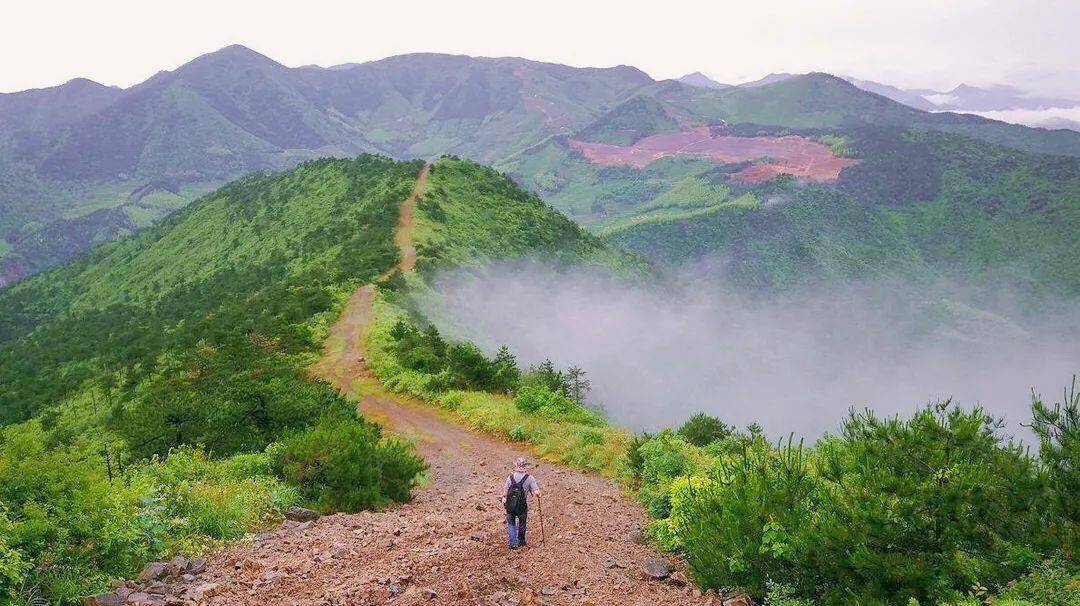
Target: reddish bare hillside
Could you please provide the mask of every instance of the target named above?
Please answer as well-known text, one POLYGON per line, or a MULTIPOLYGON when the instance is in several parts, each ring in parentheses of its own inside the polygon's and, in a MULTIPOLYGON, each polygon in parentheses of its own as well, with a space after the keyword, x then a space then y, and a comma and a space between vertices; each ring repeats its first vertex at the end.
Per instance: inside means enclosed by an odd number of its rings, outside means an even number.
POLYGON ((652 135, 644 138, 629 146, 571 140, 570 145, 584 155, 589 162, 606 166, 625 165, 641 168, 662 157, 677 155, 687 155, 711 158, 724 163, 733 163, 767 158, 769 162, 750 167, 736 174, 734 179, 751 183, 763 182, 783 173, 811 180, 825 182, 837 180, 841 171, 858 161, 834 155, 828 146, 800 136, 792 135, 781 137, 742 137, 713 135, 706 125, 692 129, 652 135))

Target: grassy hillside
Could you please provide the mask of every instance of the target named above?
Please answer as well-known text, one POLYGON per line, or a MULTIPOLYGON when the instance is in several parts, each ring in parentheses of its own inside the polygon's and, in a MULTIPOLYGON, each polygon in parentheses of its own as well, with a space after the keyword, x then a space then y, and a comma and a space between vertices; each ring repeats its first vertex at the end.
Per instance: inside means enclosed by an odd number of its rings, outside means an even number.
POLYGON ((397 253, 392 240, 399 203, 412 190, 420 165, 369 156, 353 160, 322 160, 283 174, 252 176, 218 190, 153 228, 99 248, 77 260, 0 291, 0 380, 6 387, 0 395, 0 533, 0 601, 25 598, 27 588, 65 604, 101 588, 110 577, 133 574, 143 562, 178 552, 193 553, 272 523, 286 506, 300 502, 328 510, 371 508, 406 499, 422 464, 404 445, 381 437, 378 427, 357 418, 350 405, 329 386, 312 381, 306 369, 317 354, 326 327, 348 293, 394 266, 397 253))
MULTIPOLYGON (((0 496, 0 601, 28 598, 27 587, 65 604, 102 587, 110 577, 134 574, 142 562, 179 552, 192 554, 276 522, 285 506, 300 503, 330 511, 369 508, 407 499, 423 463, 402 443, 382 437, 378 427, 356 417, 351 405, 328 385, 313 380, 308 369, 317 356, 328 327, 352 290, 387 273, 398 262, 394 236, 401 202, 412 192, 422 164, 366 155, 353 160, 313 160, 285 173, 248 176, 215 191, 151 228, 100 247, 79 258, 0 291, 0 496)), ((422 272, 497 257, 533 256, 638 267, 493 170, 450 157, 436 162, 416 220, 422 272)))
POLYGON ((642 267, 639 261, 603 242, 551 207, 535 195, 524 190, 504 175, 488 167, 453 158, 443 158, 434 164, 425 194, 417 208, 417 227, 415 239, 418 256, 418 268, 427 274, 440 267, 479 263, 485 260, 529 256, 559 263, 593 263, 631 271, 642 267))
POLYGON ((651 79, 634 68, 582 69, 511 58, 487 59, 435 54, 415 54, 330 69, 311 67, 289 68, 244 47, 232 46, 198 58, 171 72, 163 72, 127 90, 112 89, 83 80, 53 88, 0 95, 0 228, 0 238, 11 245, 5 257, 0 256, 0 283, 69 258, 95 243, 79 234, 89 231, 105 241, 135 230, 230 179, 255 170, 282 169, 315 157, 342 156, 375 151, 399 157, 427 157, 452 152, 483 160, 505 157, 554 135, 581 128, 651 79), (164 207, 145 203, 147 193, 180 199, 164 207), (92 213, 110 210, 108 228, 92 213))
POLYGON ((605 114, 576 135, 580 140, 621 145, 627 145, 654 133, 675 130, 678 126, 676 120, 667 114, 661 104, 653 97, 640 95, 631 98, 605 114))
POLYGON ((1076 234, 1080 231, 1080 163, 1071 158, 1031 155, 963 138, 926 131, 861 130, 853 133, 854 154, 866 160, 844 172, 837 187, 808 185, 781 180, 751 190, 761 205, 715 205, 710 211, 689 216, 655 214, 607 229, 605 238, 660 264, 674 264, 706 257, 728 260, 728 271, 739 283, 779 291, 799 284, 871 278, 903 278, 927 281, 943 276, 991 288, 996 281, 1020 285, 1028 295, 1080 295, 1080 275, 1075 271, 1080 255, 1076 234))
MULTIPOLYGON (((798 135, 831 145, 835 153, 858 160, 833 184, 809 184, 783 177, 757 186, 730 177, 752 163, 727 164, 688 156, 665 157, 639 168, 595 165, 558 139, 516 158, 507 168, 521 182, 543 194, 546 199, 610 241, 664 266, 707 258, 723 259, 731 278, 749 288, 776 291, 802 285, 879 278, 929 283, 942 276, 992 291, 996 279, 1019 290, 1029 302, 1080 295, 1078 232, 1080 228, 1080 164, 1075 157, 1029 153, 926 126, 865 126, 864 121, 902 122, 918 111, 875 98, 824 77, 810 80, 793 78, 771 86, 749 89, 752 96, 783 84, 800 104, 784 104, 782 95, 768 97, 815 128, 743 123, 720 126, 725 137, 798 135), (850 113, 828 117, 814 109, 845 107, 835 96, 841 93, 859 102, 846 103, 850 113), (820 95, 801 96, 798 86, 825 86, 820 95)), ((792 123, 784 118, 767 116, 771 107, 762 100, 747 103, 742 119, 792 123)), ((734 112, 713 115, 734 119, 734 112)), ((703 91, 709 96, 729 91, 703 91)), ((672 111, 690 112, 693 106, 672 111)))

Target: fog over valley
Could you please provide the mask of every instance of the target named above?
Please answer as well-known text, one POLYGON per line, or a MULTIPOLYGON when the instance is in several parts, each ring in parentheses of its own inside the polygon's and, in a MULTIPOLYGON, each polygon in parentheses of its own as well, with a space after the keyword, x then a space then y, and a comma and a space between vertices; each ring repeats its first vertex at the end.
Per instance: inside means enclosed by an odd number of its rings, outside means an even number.
POLYGON ((1005 417, 1008 432, 1026 438, 1031 388, 1054 399, 1080 365, 1080 343, 1052 327, 1021 326, 1000 316, 891 284, 828 288, 812 294, 787 295, 771 299, 753 298, 716 283, 713 272, 699 267, 687 270, 659 285, 629 282, 596 271, 559 270, 533 262, 505 262, 477 269, 448 271, 435 279, 435 292, 422 300, 422 307, 449 336, 475 341, 489 352, 507 344, 524 367, 550 357, 557 365, 583 367, 592 381, 591 402, 603 406, 613 422, 641 431, 676 425, 700 410, 740 427, 756 421, 773 437, 792 431, 809 438, 837 429, 848 408, 872 407, 878 415, 907 414, 923 404, 951 397, 966 406, 981 404, 992 414, 1005 417))

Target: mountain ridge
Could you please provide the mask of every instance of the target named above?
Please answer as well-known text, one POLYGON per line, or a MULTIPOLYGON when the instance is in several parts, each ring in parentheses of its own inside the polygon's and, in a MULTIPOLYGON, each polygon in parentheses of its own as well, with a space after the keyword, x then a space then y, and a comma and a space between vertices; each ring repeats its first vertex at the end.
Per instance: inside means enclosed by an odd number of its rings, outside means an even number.
POLYGON ((522 156, 541 152, 552 142, 607 122, 625 137, 671 127, 676 117, 703 125, 749 123, 796 128, 840 126, 880 121, 949 131, 1033 151, 1080 155, 1080 134, 1026 129, 972 116, 921 113, 823 75, 791 76, 763 86, 702 89, 674 80, 656 81, 635 67, 581 68, 509 57, 482 58, 435 53, 418 53, 331 67, 288 67, 247 47, 233 45, 205 55, 123 90, 77 80, 58 88, 0 95, 0 246, 0 284, 16 280, 112 238, 141 229, 228 180, 250 172, 285 169, 307 159, 375 152, 399 158, 430 158, 447 152, 513 169, 522 156), (636 113, 648 128, 617 126, 611 113, 636 97, 652 107, 636 113))

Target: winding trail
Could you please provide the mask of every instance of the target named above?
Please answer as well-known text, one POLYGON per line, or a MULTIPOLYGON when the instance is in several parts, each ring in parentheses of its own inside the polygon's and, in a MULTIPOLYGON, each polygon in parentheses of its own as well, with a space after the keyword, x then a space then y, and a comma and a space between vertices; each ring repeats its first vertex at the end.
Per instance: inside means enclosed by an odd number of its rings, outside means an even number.
MULTIPOLYGON (((435 407, 409 398, 387 393, 365 366, 364 335, 371 320, 374 286, 367 285, 355 291, 325 344, 323 358, 312 370, 358 402, 360 413, 413 442, 430 466, 426 484, 416 490, 413 502, 383 511, 325 516, 309 524, 283 523, 280 529, 215 553, 199 582, 215 582, 220 591, 206 603, 235 606, 401 604, 467 604, 505 606, 537 604, 657 606, 706 603, 697 591, 685 585, 680 571, 673 581, 647 580, 639 565, 655 552, 635 539, 646 518, 638 505, 610 481, 542 461, 531 470, 541 485, 546 540, 542 543, 536 502, 530 504, 529 547, 513 552, 507 550, 502 508, 499 499, 509 463, 526 451, 459 425, 435 407)), ((412 271, 416 254, 410 241, 412 212, 429 170, 425 165, 413 194, 402 206, 397 242, 402 251, 399 271, 412 271)))

